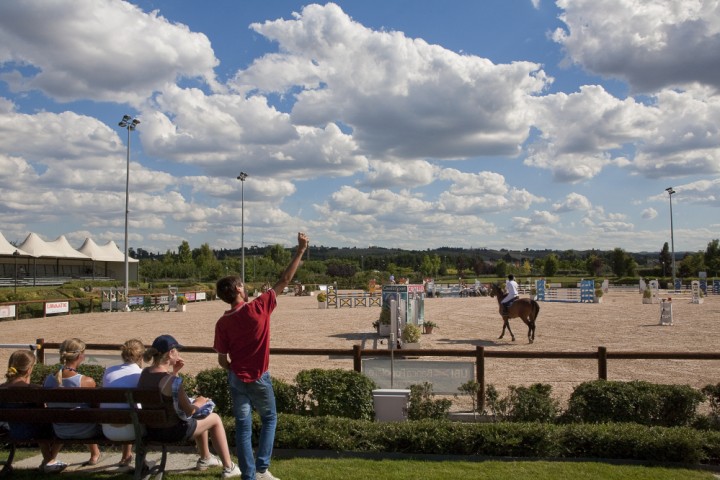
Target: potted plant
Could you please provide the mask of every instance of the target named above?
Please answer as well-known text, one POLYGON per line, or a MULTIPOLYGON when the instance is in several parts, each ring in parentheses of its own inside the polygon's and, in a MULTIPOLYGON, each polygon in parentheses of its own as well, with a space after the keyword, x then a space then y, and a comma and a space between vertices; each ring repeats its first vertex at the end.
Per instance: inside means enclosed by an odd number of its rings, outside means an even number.
POLYGON ((373 326, 377 331, 378 335, 385 337, 389 336, 391 332, 391 317, 389 308, 383 307, 381 311, 379 319, 373 322, 373 326))
POLYGON ((317 296, 318 308, 322 309, 327 308, 327 304, 326 303, 327 299, 327 295, 324 291, 320 291, 317 296))
POLYGON ((594 303, 600 303, 602 302, 602 298, 604 294, 602 288, 596 288, 594 294, 594 303))
POLYGON ((431 334, 434 328, 439 328, 437 324, 435 322, 429 321, 425 321, 423 324, 423 333, 426 334, 431 334))
POLYGON ((176 311, 181 312, 185 312, 188 301, 186 297, 184 296, 178 296, 177 299, 177 306, 176 311))
POLYGON ((653 302, 652 294, 652 290, 648 287, 643 292, 642 303, 645 304, 652 304, 653 302))
POLYGON ((411 323, 407 323, 403 329, 401 335, 401 345, 403 349, 419 349, 420 347, 421 329, 416 325, 411 323))

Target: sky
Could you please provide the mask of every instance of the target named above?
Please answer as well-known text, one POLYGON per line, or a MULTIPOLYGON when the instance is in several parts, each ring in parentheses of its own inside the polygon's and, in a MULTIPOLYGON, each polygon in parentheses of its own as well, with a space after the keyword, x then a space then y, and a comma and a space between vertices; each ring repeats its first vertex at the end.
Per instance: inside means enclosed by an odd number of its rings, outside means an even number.
POLYGON ((112 240, 124 249, 126 180, 129 186, 128 233, 130 248, 164 253, 187 241, 193 249, 205 243, 216 249, 295 243, 298 230, 307 232, 313 246, 358 247, 376 246, 420 250, 442 247, 526 249, 660 251, 667 241, 678 251, 701 251, 720 233, 720 0, 364 0, 311 3, 291 0, 134 0, 25 0, 0 3, 0 231, 9 241, 20 243, 32 232, 49 241, 63 235, 77 249, 87 237, 100 244, 112 240), (142 122, 131 132, 117 124, 125 114, 142 122))

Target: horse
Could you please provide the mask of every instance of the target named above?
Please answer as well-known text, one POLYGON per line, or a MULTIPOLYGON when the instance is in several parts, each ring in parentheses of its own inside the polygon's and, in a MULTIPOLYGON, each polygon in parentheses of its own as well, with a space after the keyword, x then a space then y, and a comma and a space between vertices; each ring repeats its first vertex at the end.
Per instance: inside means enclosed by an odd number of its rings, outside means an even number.
POLYGON ((529 343, 533 343, 535 334, 536 321, 540 308, 539 304, 534 300, 527 298, 519 298, 513 301, 506 314, 502 302, 502 298, 506 295, 499 285, 495 283, 490 285, 490 296, 497 298, 499 312, 503 319, 503 327, 501 335, 498 339, 503 339, 506 327, 510 334, 513 342, 516 338, 510 328, 509 319, 519 317, 528 327, 528 337, 529 343))

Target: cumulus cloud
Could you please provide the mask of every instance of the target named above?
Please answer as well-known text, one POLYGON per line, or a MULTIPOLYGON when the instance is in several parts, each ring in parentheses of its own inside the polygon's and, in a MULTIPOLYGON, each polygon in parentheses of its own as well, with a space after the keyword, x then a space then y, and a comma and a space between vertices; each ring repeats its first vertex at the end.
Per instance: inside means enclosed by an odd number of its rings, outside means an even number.
POLYGON ((553 204, 553 210, 558 213, 564 213, 574 211, 587 211, 591 209, 592 205, 588 198, 583 195, 576 193, 571 193, 567 195, 563 201, 553 204))
POLYGON ((682 86, 698 82, 720 89, 720 4, 714 0, 701 0, 681 2, 648 2, 644 0, 616 0, 610 9, 606 3, 590 0, 558 0, 557 4, 563 11, 560 17, 566 27, 555 30, 553 39, 564 47, 569 61, 578 64, 589 71, 607 77, 617 77, 626 81, 638 92, 651 92, 667 87, 682 86))
POLYGON ((355 139, 363 150, 374 156, 451 159, 477 155, 517 155, 530 127, 526 104, 531 96, 543 91, 550 81, 538 64, 520 61, 498 65, 479 57, 459 54, 422 40, 409 38, 400 32, 374 31, 354 21, 333 3, 324 6, 308 5, 291 20, 277 20, 253 24, 251 28, 279 45, 280 52, 257 59, 249 68, 238 73, 231 84, 237 91, 290 93, 293 88, 300 88, 292 112, 293 122, 316 126, 336 121, 351 127, 355 139))
POLYGON ((658 116, 657 109, 648 107, 630 98, 621 100, 611 95, 601 86, 584 86, 576 94, 559 93, 536 98, 534 102, 535 125, 540 132, 539 137, 528 146, 528 154, 525 160, 526 165, 551 170, 556 181, 574 183, 594 178, 605 167, 619 161, 624 164, 625 160, 621 154, 615 160, 610 152, 638 142, 649 134, 658 116))
POLYGON ((643 209, 641 213, 641 217, 644 219, 649 220, 656 218, 658 214, 657 210, 653 208, 645 208, 647 209, 643 209))
POLYGON ((60 101, 83 99, 127 102, 138 105, 154 92, 182 78, 202 78, 208 85, 216 85, 213 69, 218 63, 207 37, 203 33, 190 32, 186 26, 172 23, 155 12, 147 14, 131 3, 108 0, 78 0, 71 2, 55 0, 30 0, 19 2, 0 2, 0 64, 10 64, 18 67, 0 76, 16 92, 39 90, 45 94, 60 101))

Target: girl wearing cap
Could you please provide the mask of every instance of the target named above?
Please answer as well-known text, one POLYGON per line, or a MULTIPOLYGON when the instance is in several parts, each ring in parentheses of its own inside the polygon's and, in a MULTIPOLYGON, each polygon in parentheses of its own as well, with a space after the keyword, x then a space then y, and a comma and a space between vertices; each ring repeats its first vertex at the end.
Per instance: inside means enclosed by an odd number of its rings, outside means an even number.
POLYGON ((191 402, 182 385, 182 379, 177 375, 185 364, 178 351, 182 346, 172 335, 161 335, 155 339, 151 347, 146 349, 144 360, 151 364, 142 371, 137 388, 157 388, 165 396, 172 397, 178 414, 178 421, 174 426, 163 428, 147 428, 148 437, 156 441, 174 442, 185 440, 194 439, 200 454, 196 468, 201 471, 214 466, 223 466, 222 478, 240 477, 241 473, 239 468, 231 459, 225 431, 220 417, 214 412, 201 419, 192 417, 209 399, 198 396, 191 402), (208 441, 210 436, 220 459, 210 454, 208 441))
MULTIPOLYGON (((85 343, 77 338, 71 338, 62 342, 59 349, 61 367, 55 375, 50 375, 45 379, 44 387, 51 388, 57 387, 74 388, 96 388, 96 381, 91 377, 80 374, 77 370, 85 359, 85 343)), ((71 439, 84 439, 99 436, 101 432, 99 425, 92 423, 87 424, 59 423, 54 423, 53 428, 57 437, 71 439)), ((92 466, 97 465, 101 457, 98 444, 87 444, 91 455, 90 459, 82 464, 82 466, 92 466)), ((87 407, 87 405, 58 404, 52 406, 69 408, 82 407, 87 407)))
MULTIPOLYGON (((27 350, 19 350, 12 353, 8 362, 8 368, 5 376, 7 380, 0 388, 39 388, 30 382, 36 359, 35 355, 27 350)), ((58 461, 56 458, 62 446, 61 442, 39 442, 43 460, 39 468, 43 473, 59 473, 67 467, 66 463, 58 461)), ((30 439, 47 437, 51 435, 51 424, 23 424, 10 422, 10 428, 11 436, 15 439, 30 439)), ((25 406, 24 404, 3 404, 0 408, 19 408, 25 406)))

